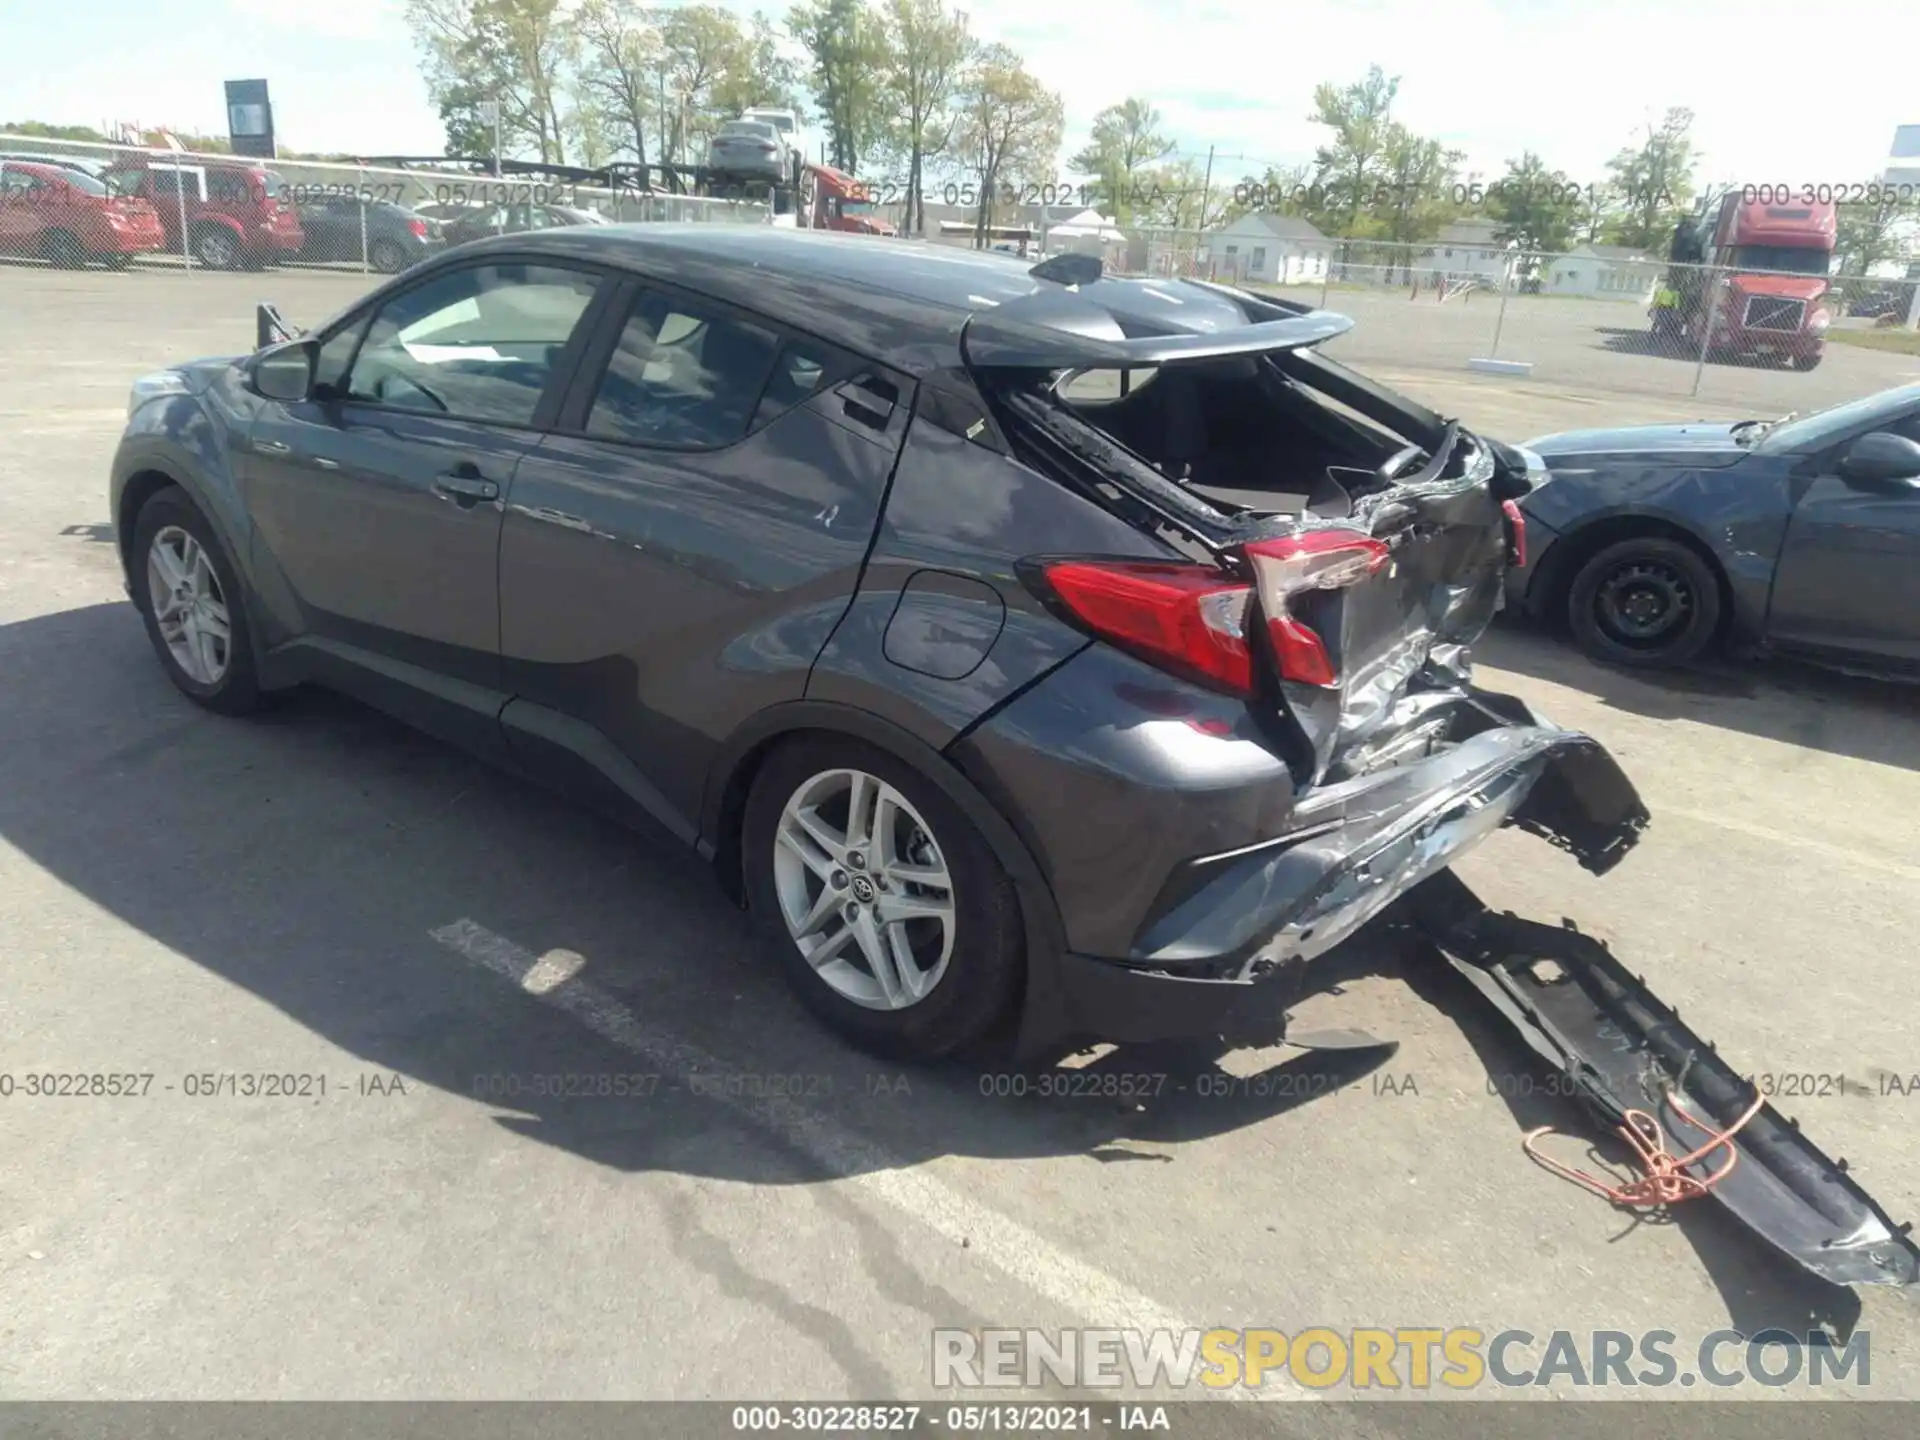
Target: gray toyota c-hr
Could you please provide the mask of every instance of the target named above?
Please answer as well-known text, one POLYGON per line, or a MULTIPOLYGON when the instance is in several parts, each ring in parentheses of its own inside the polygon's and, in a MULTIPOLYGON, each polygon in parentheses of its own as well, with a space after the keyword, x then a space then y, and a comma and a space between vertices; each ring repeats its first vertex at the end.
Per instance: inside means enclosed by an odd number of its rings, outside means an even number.
POLYGON ((848 1037, 893 1054, 928 1057, 998 1033, 1025 1044, 1209 1034, 1275 1038, 1301 969, 1503 823, 1542 833, 1601 871, 1632 846, 1646 812, 1601 747, 1471 683, 1465 660, 1525 546, 1517 499, 1537 462, 1366 380, 1317 348, 1349 327, 1346 318, 1195 281, 1114 278, 1085 256, 1028 263, 945 247, 746 227, 587 227, 486 238, 430 260, 300 335, 263 306, 255 354, 190 363, 139 380, 112 473, 112 512, 129 589, 172 682, 206 708, 236 714, 303 682, 331 686, 628 820, 663 827, 710 858, 726 888, 766 929, 801 998, 848 1037))

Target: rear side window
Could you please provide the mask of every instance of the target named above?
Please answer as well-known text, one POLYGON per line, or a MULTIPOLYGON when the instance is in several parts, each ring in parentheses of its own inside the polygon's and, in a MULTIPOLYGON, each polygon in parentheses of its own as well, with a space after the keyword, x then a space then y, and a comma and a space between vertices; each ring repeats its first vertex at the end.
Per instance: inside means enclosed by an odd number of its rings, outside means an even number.
MULTIPOLYGON (((590 435, 619 441, 686 448, 718 448, 744 437, 766 390, 781 349, 781 337, 770 330, 658 292, 648 292, 639 299, 615 347, 585 426, 590 435)), ((800 365, 790 378, 790 386, 805 385, 806 368, 800 365)))
POLYGON ((598 287, 593 278, 581 272, 528 264, 496 264, 451 271, 388 301, 375 316, 346 381, 347 398, 388 407, 510 425, 530 425, 563 350, 598 287))
POLYGON ((267 194, 265 182, 246 172, 216 169, 208 172, 206 186, 209 199, 215 203, 237 205, 256 203, 267 194))

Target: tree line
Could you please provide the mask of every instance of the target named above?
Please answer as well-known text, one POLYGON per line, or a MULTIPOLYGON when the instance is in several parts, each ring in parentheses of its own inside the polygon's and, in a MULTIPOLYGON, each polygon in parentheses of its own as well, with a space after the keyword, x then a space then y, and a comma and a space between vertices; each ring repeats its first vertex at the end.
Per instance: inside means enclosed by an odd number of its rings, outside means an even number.
MULTIPOLYGON (((1581 244, 1611 244, 1656 256, 1666 255, 1676 225, 1694 209, 1700 156, 1692 134, 1695 115, 1685 107, 1671 107, 1616 151, 1599 179, 1578 182, 1531 150, 1509 160, 1503 173, 1485 182, 1463 174, 1464 154, 1412 131, 1391 113, 1401 83, 1374 65, 1360 82, 1317 86, 1311 120, 1331 132, 1310 162, 1248 175, 1229 191, 1224 219, 1259 208, 1300 216, 1331 237, 1415 244, 1433 239, 1450 223, 1468 218, 1491 221, 1494 241, 1538 253, 1564 252, 1581 244)), ((1863 203, 1839 203, 1836 250, 1842 272, 1860 274, 1879 262, 1914 253, 1914 208, 1889 195, 1863 203)))
MULTIPOLYGON (((1128 97, 1098 112, 1085 145, 1063 160, 1063 102, 1012 48, 976 37, 967 14, 940 0, 800 0, 778 18, 761 11, 746 17, 715 4, 649 5, 610 0, 407 0, 406 15, 451 155, 490 156, 497 127, 505 156, 595 167, 614 161, 697 166, 718 126, 752 106, 788 106, 802 113, 817 139, 811 154, 905 198, 905 230, 925 234, 928 191, 964 197, 981 241, 1011 200, 1069 193, 1123 226, 1195 231, 1216 228, 1254 210, 1298 216, 1333 238, 1421 245, 1457 219, 1489 219, 1498 242, 1547 253, 1603 242, 1660 256, 1696 197, 1699 163, 1691 110, 1675 106, 1628 138, 1598 178, 1577 182, 1529 150, 1490 180, 1465 172, 1462 152, 1410 128, 1393 113, 1401 82, 1374 65, 1359 81, 1318 85, 1308 119, 1327 134, 1310 160, 1232 176, 1183 151, 1148 98, 1128 97)), ((1841 269, 1851 273, 1913 253, 1914 207, 1886 200, 1839 206, 1841 269)))
POLYGON ((486 155, 494 143, 486 105, 497 101, 503 152, 595 167, 616 160, 673 166, 703 164, 707 144, 718 127, 750 106, 790 107, 813 119, 825 152, 808 155, 857 174, 875 162, 898 168, 909 207, 908 228, 925 229, 921 196, 934 174, 977 177, 979 228, 992 226, 999 195, 1049 169, 1062 144, 1063 104, 1010 48, 976 38, 966 15, 937 0, 802 0, 777 21, 762 12, 745 18, 718 5, 650 6, 607 0, 408 0, 407 17, 420 50, 429 93, 442 116, 452 154, 486 155))

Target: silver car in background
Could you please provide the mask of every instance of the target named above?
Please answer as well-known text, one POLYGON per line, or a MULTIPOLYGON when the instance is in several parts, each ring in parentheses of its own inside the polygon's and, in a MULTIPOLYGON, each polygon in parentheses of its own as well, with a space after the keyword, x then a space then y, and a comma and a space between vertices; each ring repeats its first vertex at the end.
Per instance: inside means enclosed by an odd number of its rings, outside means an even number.
POLYGON ((730 178, 772 184, 789 183, 791 167, 785 140, 780 130, 770 121, 739 119, 724 123, 709 144, 708 169, 730 178))

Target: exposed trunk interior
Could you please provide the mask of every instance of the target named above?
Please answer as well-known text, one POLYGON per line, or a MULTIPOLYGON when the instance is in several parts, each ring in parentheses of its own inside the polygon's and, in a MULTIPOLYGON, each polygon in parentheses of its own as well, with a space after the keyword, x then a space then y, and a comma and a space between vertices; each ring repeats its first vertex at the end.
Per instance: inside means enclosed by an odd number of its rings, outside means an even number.
POLYGON ((1247 577, 1256 584, 1247 631, 1266 640, 1276 619, 1325 655, 1327 677, 1305 684, 1277 649, 1267 656, 1268 706, 1303 785, 1331 782, 1418 759, 1451 744, 1485 718, 1472 715, 1466 652, 1499 607, 1511 542, 1501 501, 1526 490, 1524 475, 1515 480, 1515 455, 1308 351, 1296 349, 1177 360, 1151 366, 1027 372, 1002 388, 1014 447, 1029 461, 1185 551, 1247 577), (1258 553, 1272 544, 1374 548, 1380 562, 1365 575, 1327 584, 1312 575, 1313 560, 1258 553))
POLYGON ((1332 518, 1348 514, 1350 498, 1376 484, 1380 469, 1412 443, 1281 372, 1267 356, 1241 356, 1134 371, 1088 370, 1063 376, 1054 391, 1071 411, 1213 506, 1228 512, 1309 513, 1332 518))

